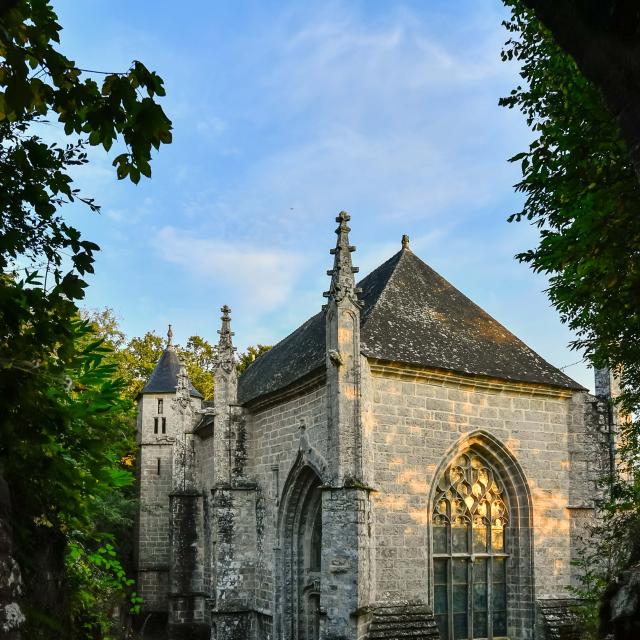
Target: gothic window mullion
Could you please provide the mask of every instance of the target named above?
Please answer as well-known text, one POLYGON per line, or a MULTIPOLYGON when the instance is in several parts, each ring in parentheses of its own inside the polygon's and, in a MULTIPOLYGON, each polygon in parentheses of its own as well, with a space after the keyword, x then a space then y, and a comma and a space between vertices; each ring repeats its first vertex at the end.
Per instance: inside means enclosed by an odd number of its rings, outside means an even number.
POLYGON ((446 561, 447 567, 448 577, 447 600, 449 638, 453 638, 454 623, 453 602, 453 563, 453 558, 446 561))
POLYGON ((488 573, 487 578, 487 628, 488 633, 487 637, 491 640, 493 639, 493 559, 493 529, 491 519, 489 521, 487 547, 490 557, 487 564, 487 569, 488 573))
POLYGON ((494 601, 493 568, 493 557, 487 558, 487 612, 486 610, 487 618, 487 637, 494 639, 493 626, 494 609, 493 605, 494 601))
POLYGON ((439 479, 433 514, 434 568, 434 610, 442 638, 449 640, 504 637, 506 633, 506 561, 505 532, 509 514, 504 490, 497 475, 483 459, 471 452, 458 457, 439 479))
MULTIPOLYGON (((468 632, 467 636, 472 633, 474 621, 473 606, 474 587, 473 574, 473 557, 471 556, 467 564, 468 601, 467 599, 468 619, 467 626, 468 632)), ((470 538, 473 534, 473 527, 470 525, 470 538)))

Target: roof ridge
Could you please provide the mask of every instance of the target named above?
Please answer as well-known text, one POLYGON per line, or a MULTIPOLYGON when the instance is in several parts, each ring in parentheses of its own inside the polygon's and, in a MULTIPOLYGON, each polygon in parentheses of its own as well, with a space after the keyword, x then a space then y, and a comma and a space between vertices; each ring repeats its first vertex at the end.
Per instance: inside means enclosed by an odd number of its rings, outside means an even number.
POLYGON ((364 309, 365 313, 361 313, 361 328, 363 328, 369 319, 376 311, 380 303, 384 301, 389 284, 397 272, 399 266, 403 260, 404 255, 411 250, 404 247, 381 265, 369 273, 357 286, 361 288, 363 282, 381 270, 387 265, 395 260, 391 270, 382 285, 379 293, 372 303, 364 309))
MULTIPOLYGON (((508 381, 532 382, 561 388, 582 389, 580 385, 548 361, 408 248, 404 247, 360 280, 357 286, 361 288, 361 353, 366 357, 458 372, 463 375, 489 376, 508 381)), ((250 365, 239 379, 238 398, 243 403, 283 388, 324 365, 326 356, 326 342, 324 314, 321 310, 288 334, 267 353, 250 365)))
MULTIPOLYGON (((389 275, 368 317, 369 331, 364 331, 361 340, 364 348, 372 348, 373 352, 388 351, 390 345, 380 341, 393 324, 397 332, 404 320, 383 306, 391 295, 391 305, 401 309, 408 306, 428 310, 433 318, 432 328, 437 330, 436 342, 449 349, 445 368, 463 373, 491 374, 502 379, 536 380, 554 386, 583 388, 554 365, 549 362, 500 322, 414 253, 407 251, 411 256, 400 256, 393 270, 389 275), (480 339, 485 349, 492 343, 507 346, 493 353, 498 355, 489 364, 494 371, 473 371, 468 367, 480 365, 483 369, 487 367, 479 352, 467 351, 472 360, 460 361, 465 345, 455 340, 464 339, 468 345, 480 339), (436 295, 427 295, 421 299, 407 298, 392 286, 396 275, 404 279, 407 275, 406 268, 419 282, 424 291, 431 290, 436 295), (526 357, 526 368, 519 371, 512 370, 507 361, 517 355, 516 351, 526 357), (455 306, 446 309, 438 305, 448 300, 455 306), (403 304, 399 306, 393 296, 402 295, 403 304), (451 320, 455 318, 458 327, 452 327, 451 320), (405 265, 405 273, 400 272, 401 265, 405 265), (379 334, 375 339, 372 334, 379 334)), ((391 337, 386 338, 393 343, 393 359, 399 356, 398 349, 405 352, 406 362, 417 355, 416 350, 427 353, 430 349, 420 342, 420 335, 406 335, 402 344, 391 337)), ((442 359, 443 355, 432 352, 430 356, 432 365, 441 366, 435 361, 442 359)), ((425 360, 422 354, 416 362, 425 360)), ((377 354, 380 359, 388 359, 377 354)), ((411 329, 408 324, 404 329, 411 329)))
POLYGON ((491 314, 478 304, 452 283, 420 258, 419 256, 412 254, 415 259, 422 265, 431 271, 443 282, 450 287, 450 291, 461 296, 470 305, 476 308, 481 315, 485 317, 488 321, 496 325, 508 335, 513 338, 530 352, 534 357, 539 359, 552 368, 566 376, 562 370, 547 360, 522 339, 491 314))

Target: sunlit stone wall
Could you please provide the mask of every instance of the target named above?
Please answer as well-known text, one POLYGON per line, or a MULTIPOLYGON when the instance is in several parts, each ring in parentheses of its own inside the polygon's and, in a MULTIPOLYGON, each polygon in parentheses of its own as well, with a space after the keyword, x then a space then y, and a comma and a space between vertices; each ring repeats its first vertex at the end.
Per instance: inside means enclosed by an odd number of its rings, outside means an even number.
POLYGON ((596 494, 596 478, 603 470, 603 450, 597 446, 597 428, 588 394, 535 385, 503 382, 444 373, 372 365, 372 394, 364 426, 374 448, 374 496, 376 583, 377 598, 418 597, 433 602, 430 530, 433 510, 432 487, 448 463, 472 445, 506 478, 513 478, 511 501, 519 511, 518 522, 512 524, 509 569, 519 582, 510 585, 510 633, 517 638, 532 638, 535 599, 565 597, 572 577, 571 561, 575 555, 576 533, 593 515, 593 501, 596 494), (572 526, 573 518, 580 518, 580 527, 572 526))

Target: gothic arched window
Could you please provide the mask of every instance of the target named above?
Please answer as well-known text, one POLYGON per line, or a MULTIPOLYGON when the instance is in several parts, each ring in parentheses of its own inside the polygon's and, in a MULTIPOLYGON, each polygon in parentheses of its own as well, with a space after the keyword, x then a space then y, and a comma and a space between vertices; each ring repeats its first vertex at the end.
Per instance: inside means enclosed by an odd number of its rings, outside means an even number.
POLYGON ((507 637, 507 600, 506 595, 508 544, 507 527, 509 520, 509 506, 503 485, 496 471, 479 455, 471 451, 457 457, 438 480, 433 512, 434 611, 442 640, 475 639, 493 639, 507 637))

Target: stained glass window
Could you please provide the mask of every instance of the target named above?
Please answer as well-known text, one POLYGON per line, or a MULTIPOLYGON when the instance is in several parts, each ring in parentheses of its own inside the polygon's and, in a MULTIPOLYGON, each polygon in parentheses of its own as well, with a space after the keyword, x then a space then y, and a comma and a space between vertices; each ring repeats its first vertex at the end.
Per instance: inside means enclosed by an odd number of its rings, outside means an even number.
POLYGON ((485 460, 472 451, 459 456, 440 477, 437 486, 432 520, 434 567, 434 611, 442 640, 468 640, 505 638, 507 631, 507 601, 506 594, 507 574, 509 509, 505 491, 499 476, 485 460))

